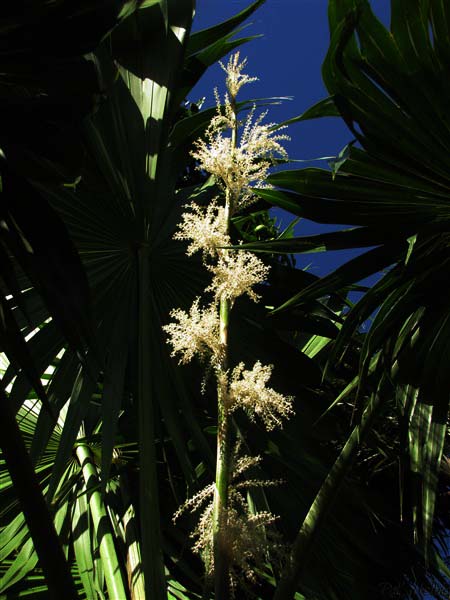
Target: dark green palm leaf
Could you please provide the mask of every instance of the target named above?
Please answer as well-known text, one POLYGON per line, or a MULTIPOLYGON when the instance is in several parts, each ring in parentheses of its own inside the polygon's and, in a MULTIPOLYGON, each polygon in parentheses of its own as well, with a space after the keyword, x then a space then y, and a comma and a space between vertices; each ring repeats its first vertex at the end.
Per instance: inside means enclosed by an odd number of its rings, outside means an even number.
POLYGON ((371 376, 381 378, 383 373, 393 377, 399 386, 411 385, 419 388, 417 402, 404 408, 403 418, 410 423, 409 435, 412 455, 411 480, 416 500, 412 511, 416 535, 426 554, 430 544, 438 476, 447 426, 450 386, 442 352, 447 352, 449 301, 447 290, 450 174, 450 90, 447 76, 450 52, 448 33, 450 23, 448 10, 440 0, 391 0, 392 14, 390 33, 375 17, 367 0, 331 1, 329 7, 331 38, 329 51, 323 66, 323 77, 334 104, 360 147, 351 146, 348 158, 335 173, 312 169, 276 173, 269 179, 277 189, 257 191, 266 201, 318 222, 350 224, 357 227, 338 232, 271 242, 247 246, 260 251, 306 252, 361 247, 373 247, 321 280, 294 294, 278 308, 288 311, 298 310, 303 303, 335 293, 383 269, 387 269, 383 277, 349 313, 330 358, 330 363, 339 356, 363 322, 380 308, 369 332, 365 337, 361 355, 359 389, 364 388, 372 359, 381 352, 384 356, 371 376))

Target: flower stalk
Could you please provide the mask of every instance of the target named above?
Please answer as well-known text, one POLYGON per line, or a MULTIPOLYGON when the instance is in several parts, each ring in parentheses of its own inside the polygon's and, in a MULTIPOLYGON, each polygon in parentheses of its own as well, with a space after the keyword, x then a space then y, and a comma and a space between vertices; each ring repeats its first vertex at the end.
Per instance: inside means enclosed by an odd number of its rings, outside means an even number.
MULTIPOLYGON (((227 407, 227 392, 223 382, 228 369, 228 330, 231 306, 231 300, 223 293, 220 297, 219 306, 219 321, 221 356, 218 366, 217 398, 218 408, 216 475, 213 505, 213 557, 215 568, 215 596, 217 600, 225 600, 229 595, 228 591, 229 585, 229 560, 225 534, 227 523, 229 477, 230 476, 231 436, 231 425, 227 407)), ((231 195, 227 189, 225 205, 225 233, 228 237, 230 232, 231 195)), ((232 131, 232 151, 236 148, 237 138, 237 126, 235 125, 232 131)), ((233 110, 235 124, 237 121, 236 116, 233 110)), ((221 253, 229 252, 225 249, 221 253)), ((232 107, 234 103, 232 98, 232 107)))
POLYGON ((235 53, 224 68, 227 90, 223 106, 216 89, 217 112, 205 134, 205 138, 197 141, 192 155, 198 162, 198 168, 213 175, 225 201, 222 206, 216 197, 206 208, 192 202, 183 216, 174 239, 188 240, 187 255, 202 251, 204 265, 212 274, 212 281, 205 291, 212 293, 213 299, 209 306, 202 307, 201 298, 195 300, 188 314, 178 308, 170 313, 174 321, 164 327, 173 348, 172 355, 180 355, 180 362, 188 363, 196 353, 203 361, 208 360, 215 374, 217 385, 217 449, 215 481, 186 502, 176 513, 174 520, 186 509, 196 511, 206 504, 192 537, 196 540, 193 548, 204 560, 207 576, 214 577, 215 600, 227 600, 232 596, 238 579, 244 577, 253 582, 257 579, 255 567, 266 561, 270 544, 268 529, 276 518, 269 512, 256 512, 248 505, 247 492, 250 488, 268 485, 272 483, 253 478, 242 481, 243 474, 257 465, 261 459, 240 455, 240 445, 234 442, 237 437, 232 416, 239 408, 244 409, 251 420, 260 419, 269 431, 292 413, 292 398, 286 398, 266 386, 273 367, 256 362, 252 370, 246 370, 243 363, 230 370, 228 331, 234 301, 244 294, 254 301, 259 299, 253 288, 267 278, 269 268, 251 252, 228 248, 231 244, 230 232, 232 216, 255 201, 253 186, 267 186, 265 181, 274 154, 287 156, 279 141, 289 138, 284 135, 274 135, 274 124, 262 125, 265 113, 254 120, 255 106, 243 122, 239 121, 236 97, 242 85, 256 80, 242 73, 246 61, 239 62, 239 53, 235 53))

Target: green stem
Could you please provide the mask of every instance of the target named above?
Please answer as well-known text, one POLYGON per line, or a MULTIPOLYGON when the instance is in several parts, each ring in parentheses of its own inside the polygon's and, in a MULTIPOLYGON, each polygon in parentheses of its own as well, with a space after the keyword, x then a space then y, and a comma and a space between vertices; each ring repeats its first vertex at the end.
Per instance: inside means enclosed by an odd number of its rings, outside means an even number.
MULTIPOLYGON (((217 392, 218 408, 217 448, 216 471, 213 517, 213 541, 215 600, 227 600, 229 596, 229 584, 230 550, 227 543, 226 534, 227 528, 231 449, 231 422, 227 408, 227 383, 225 378, 228 367, 228 331, 231 303, 225 294, 221 294, 220 303, 220 343, 221 351, 217 392)), ((227 189, 225 205, 226 233, 229 234, 230 224, 230 219, 234 209, 234 200, 227 189)), ((231 104, 235 118, 232 130, 232 147, 236 149, 237 141, 237 121, 235 100, 231 97, 231 104)))
MULTIPOLYGON (((227 600, 230 596, 230 569, 231 551, 227 538, 228 502, 231 464, 231 421, 227 405, 227 386, 226 375, 228 368, 228 329, 231 307, 231 301, 226 295, 222 294, 219 307, 220 315, 220 341, 221 355, 218 367, 219 373, 217 388, 217 448, 216 471, 216 485, 214 493, 213 526, 214 578, 215 600, 227 600)), ((225 207, 226 233, 229 234, 231 216, 235 210, 236 197, 235 199, 227 188, 225 195, 225 207)), ((231 144, 233 149, 237 148, 238 125, 236 99, 231 96, 230 103, 234 117, 234 122, 231 131, 231 144)), ((221 250, 226 254, 229 250, 221 250)))
POLYGON ((121 571, 111 530, 108 514, 101 495, 98 474, 90 449, 86 444, 80 444, 76 446, 76 455, 80 464, 88 493, 90 509, 95 532, 99 545, 101 561, 103 566, 108 594, 111 599, 127 598, 121 571))
MULTIPOLYGON (((225 538, 227 523, 228 495, 231 450, 230 431, 230 421, 226 405, 226 391, 224 382, 219 378, 217 390, 218 398, 218 420, 216 474, 216 483, 214 499, 213 522, 215 596, 216 600, 226 600, 229 596, 229 551, 225 538)), ((230 303, 227 298, 222 297, 220 301, 220 337, 222 353, 220 368, 223 374, 227 371, 228 326, 230 303)))

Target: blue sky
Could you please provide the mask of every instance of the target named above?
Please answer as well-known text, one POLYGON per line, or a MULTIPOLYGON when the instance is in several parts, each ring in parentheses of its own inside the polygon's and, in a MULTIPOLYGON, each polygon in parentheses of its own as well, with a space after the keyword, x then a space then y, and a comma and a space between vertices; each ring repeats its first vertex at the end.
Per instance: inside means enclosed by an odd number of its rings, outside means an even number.
MULTIPOLYGON (((267 118, 271 121, 280 122, 303 112, 312 105, 328 95, 322 81, 321 67, 327 51, 329 38, 327 15, 328 0, 268 0, 250 18, 240 36, 262 35, 261 37, 246 44, 241 49, 241 55, 248 58, 247 73, 259 77, 259 81, 245 87, 243 91, 247 98, 254 97, 289 96, 293 99, 271 107, 267 118)), ((291 140, 286 146, 292 159, 310 160, 319 157, 336 155, 353 137, 340 119, 328 118, 294 125, 288 130, 291 140)), ((250 5, 250 0, 197 0, 197 10, 194 22, 194 30, 202 29, 223 21, 250 5)), ((297 265, 301 268, 309 267, 317 275, 325 274, 358 252, 339 251, 325 254, 308 254, 297 258, 297 265)), ((217 64, 209 70, 189 99, 195 101, 202 97, 206 97, 205 105, 214 105, 213 90, 216 86, 223 91, 223 72, 217 64)), ((303 221, 296 228, 296 235, 315 233, 337 228, 303 221)), ((372 0, 373 9, 386 24, 389 20, 390 0, 372 0)), ((303 165, 327 168, 326 160, 303 165)), ((277 210, 276 215, 286 223, 290 220, 288 216, 277 210)))

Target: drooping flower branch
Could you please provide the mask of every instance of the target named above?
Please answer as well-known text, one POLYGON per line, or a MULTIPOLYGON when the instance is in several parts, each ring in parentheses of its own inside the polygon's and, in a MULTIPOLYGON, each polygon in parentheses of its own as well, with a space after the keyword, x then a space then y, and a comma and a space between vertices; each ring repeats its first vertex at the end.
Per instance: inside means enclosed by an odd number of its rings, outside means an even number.
POLYGON ((214 576, 216 600, 228 599, 238 576, 243 574, 252 582, 255 577, 254 567, 264 560, 268 547, 267 526, 274 522, 275 517, 268 512, 252 513, 247 503, 245 489, 269 484, 256 479, 241 480, 242 474, 255 467, 260 459, 240 456, 233 429, 232 415, 239 409, 245 410, 251 420, 259 419, 268 431, 280 426, 292 412, 292 398, 283 396, 267 386, 273 366, 263 366, 258 360, 250 371, 242 363, 230 371, 228 363, 228 328, 231 310, 236 299, 245 294, 255 302, 259 299, 253 288, 267 279, 269 268, 252 253, 242 250, 231 249, 230 228, 231 217, 254 201, 253 186, 266 186, 265 179, 275 156, 287 157, 280 142, 289 138, 283 134, 274 134, 274 124, 263 124, 266 112, 256 118, 254 107, 243 123, 239 122, 236 97, 242 86, 257 79, 242 73, 246 60, 239 62, 239 53, 235 53, 225 67, 227 92, 222 106, 216 89, 217 112, 206 131, 205 138, 197 141, 192 155, 198 162, 198 168, 214 176, 225 200, 222 206, 216 197, 205 209, 194 202, 187 206, 174 239, 188 241, 187 255, 202 252, 203 263, 212 274, 212 281, 205 291, 212 293, 213 301, 204 307, 198 297, 188 313, 178 309, 171 312, 174 322, 164 327, 173 349, 172 355, 179 357, 181 363, 187 363, 197 354, 203 361, 207 359, 214 370, 217 383, 217 405, 218 411, 216 477, 214 482, 185 503, 175 516, 186 510, 197 510, 205 506, 193 535, 195 541, 194 550, 202 555, 208 575, 214 576))
MULTIPOLYGON (((271 527, 277 519, 271 512, 263 511, 254 514, 250 511, 246 498, 247 490, 277 485, 278 481, 256 479, 248 477, 248 472, 258 466, 262 460, 260 456, 254 457, 241 455, 239 443, 233 450, 230 466, 229 504, 227 526, 223 533, 230 556, 230 584, 232 592, 238 581, 242 581, 242 575, 252 584, 256 581, 256 567, 267 561, 269 557, 269 542, 271 555, 283 552, 281 537, 271 527)), ((202 555, 208 577, 214 575, 214 557, 213 553, 214 543, 213 518, 215 486, 212 484, 205 487, 181 506, 174 517, 175 522, 185 511, 195 512, 201 510, 200 518, 191 536, 194 542, 193 550, 202 555)))

